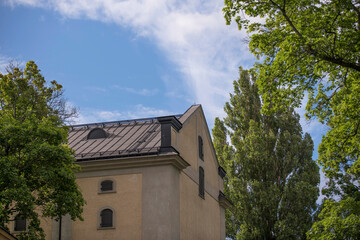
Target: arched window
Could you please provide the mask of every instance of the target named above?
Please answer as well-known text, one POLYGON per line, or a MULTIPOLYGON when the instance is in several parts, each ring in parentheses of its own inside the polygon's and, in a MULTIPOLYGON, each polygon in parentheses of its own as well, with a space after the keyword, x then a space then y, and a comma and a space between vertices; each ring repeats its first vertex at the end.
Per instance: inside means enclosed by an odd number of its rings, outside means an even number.
POLYGON ((105 180, 101 182, 101 186, 100 188, 101 192, 111 191, 115 190, 113 188, 113 181, 111 180, 105 180))
POLYGON ((26 219, 20 214, 18 214, 15 218, 14 227, 14 231, 26 231, 26 219))
POLYGON ((99 128, 94 128, 96 129, 92 129, 89 133, 87 137, 87 139, 93 139, 106 138, 107 136, 106 132, 103 129, 99 128))
POLYGON ((204 160, 203 144, 203 141, 201 136, 198 136, 198 143, 199 151, 198 149, 200 159, 204 160))
POLYGON ((205 193, 204 178, 204 169, 201 167, 199 167, 199 196, 204 199, 205 197, 205 193))
POLYGON ((104 208, 100 213, 100 227, 103 228, 114 227, 113 222, 113 210, 112 210, 108 208, 104 208))

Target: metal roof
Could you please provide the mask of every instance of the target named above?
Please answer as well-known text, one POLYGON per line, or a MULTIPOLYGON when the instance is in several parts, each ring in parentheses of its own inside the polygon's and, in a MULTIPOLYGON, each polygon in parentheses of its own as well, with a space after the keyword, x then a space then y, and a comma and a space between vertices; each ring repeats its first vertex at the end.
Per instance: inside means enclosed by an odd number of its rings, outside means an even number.
MULTIPOLYGON (((120 121, 96 123, 76 125, 70 126, 70 129, 68 139, 69 146, 75 151, 77 161, 105 158, 123 157, 139 155, 160 154, 161 138, 161 125, 158 118, 142 118, 144 119, 139 119, 120 121), (102 129, 106 134, 106 138, 88 138, 89 133, 95 129, 102 129)), ((174 117, 179 118, 183 115, 174 115, 174 117)))

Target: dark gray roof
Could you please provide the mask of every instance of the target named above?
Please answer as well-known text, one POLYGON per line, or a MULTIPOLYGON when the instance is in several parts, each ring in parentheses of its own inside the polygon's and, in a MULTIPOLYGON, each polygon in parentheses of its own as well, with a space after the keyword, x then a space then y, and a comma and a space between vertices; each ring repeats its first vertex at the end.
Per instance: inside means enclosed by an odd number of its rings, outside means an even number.
MULTIPOLYGON (((70 126, 70 129, 68 139, 69 146, 75 151, 77 161, 95 159, 120 157, 140 155, 159 154, 160 152, 161 140, 161 125, 158 118, 148 118, 144 119, 140 119, 120 121, 76 125, 70 126), (94 129, 99 129, 97 133, 89 135, 90 132, 94 133, 94 129), (102 130, 105 131, 106 138, 100 137, 103 135, 102 130)), ((175 118, 179 118, 183 115, 176 115, 175 118)))

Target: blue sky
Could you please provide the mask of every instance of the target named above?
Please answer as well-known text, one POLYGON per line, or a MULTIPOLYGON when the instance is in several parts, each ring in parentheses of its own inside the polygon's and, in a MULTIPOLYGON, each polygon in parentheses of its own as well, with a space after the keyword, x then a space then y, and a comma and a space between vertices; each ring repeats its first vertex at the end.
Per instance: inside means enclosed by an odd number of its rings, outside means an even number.
POLYGON ((226 26, 221 11, 222 3, 215 1, 136 1, 132 0, 116 2, 111 0, 105 1, 61 1, 11 0, 2 2, 0 8, 0 63, 3 67, 9 60, 26 61, 33 60, 37 63, 47 80, 55 79, 64 86, 68 100, 80 109, 81 114, 78 122, 106 121, 180 113, 184 112, 191 104, 198 103, 202 104, 211 127, 216 116, 223 116, 222 108, 232 88, 232 81, 237 78, 237 69, 239 65, 250 67, 255 60, 241 40, 247 35, 238 31, 235 26, 226 26))
MULTIPOLYGON (((202 103, 210 130, 216 116, 224 117, 223 107, 232 89, 232 81, 238 78, 238 67, 250 68, 255 61, 243 40, 247 37, 246 32, 237 30, 235 25, 227 26, 222 16, 223 1, 211 0, 204 1, 190 0, 124 0, 120 1, 110 0, 5 0, 0 3, 0 70, 12 59, 24 63, 31 59, 36 62, 47 80, 56 80, 64 86, 66 97, 70 103, 81 110, 77 123, 119 120, 182 113, 193 103, 202 103)), ((304 108, 298 110, 302 117, 301 121, 304 131, 310 132, 317 147, 321 139, 321 134, 327 130, 316 121, 307 122, 303 119, 304 108)), ((313 158, 318 158, 315 150, 313 158)))

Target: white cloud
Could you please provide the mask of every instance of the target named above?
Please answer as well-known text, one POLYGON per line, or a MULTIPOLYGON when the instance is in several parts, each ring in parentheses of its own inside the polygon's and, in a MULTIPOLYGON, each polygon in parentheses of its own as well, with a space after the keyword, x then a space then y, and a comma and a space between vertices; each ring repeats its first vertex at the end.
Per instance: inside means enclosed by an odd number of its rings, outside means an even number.
POLYGON ((112 121, 125 120, 143 118, 163 116, 175 114, 165 110, 147 107, 140 104, 132 107, 132 109, 127 111, 122 112, 116 111, 106 111, 95 109, 80 109, 78 118, 73 119, 71 124, 81 124, 86 123, 105 122, 112 121))
POLYGON ((8 57, 0 55, 0 73, 4 73, 2 74, 6 73, 6 66, 8 66, 10 59, 8 57))
POLYGON ((86 109, 88 110, 82 111, 80 110, 79 116, 73 119, 71 123, 72 124, 80 124, 89 123, 102 122, 113 121, 121 119, 123 115, 117 111, 103 111, 91 109, 86 109))
POLYGON ((320 195, 318 199, 317 200, 317 204, 321 204, 321 203, 325 197, 326 196, 321 193, 322 189, 326 188, 327 184, 329 180, 326 177, 323 171, 321 170, 319 171, 320 175, 320 183, 319 187, 320 195))
POLYGON ((315 137, 319 139, 312 139, 315 141, 320 141, 323 134, 324 134, 328 131, 327 126, 321 123, 316 119, 307 120, 305 116, 306 111, 306 107, 308 100, 308 95, 306 92, 305 95, 303 99, 302 100, 301 107, 296 109, 296 111, 300 116, 300 123, 302 127, 304 133, 306 132, 310 133, 313 138, 315 137))
POLYGON ((103 92, 103 93, 107 91, 107 89, 102 87, 92 86, 88 86, 84 87, 85 89, 96 92, 103 92))
POLYGON ((144 106, 141 104, 137 104, 139 105, 134 106, 133 110, 129 111, 126 112, 126 116, 127 116, 131 119, 137 118, 141 118, 154 117, 172 115, 177 113, 170 112, 166 110, 158 109, 153 108, 144 106))
POLYGON ((44 2, 39 0, 17 0, 15 1, 6 1, 6 3, 12 7, 16 7, 18 5, 23 5, 35 7, 39 7, 40 5, 44 4, 44 2))
MULTIPOLYGON (((49 0, 45 1, 25 0, 7 0, 11 6, 22 5, 35 6, 54 10, 60 13, 64 18, 80 18, 96 20, 106 22, 114 22, 120 26, 130 28, 138 35, 151 39, 166 55, 175 65, 178 71, 183 74, 182 78, 190 94, 194 96, 194 101, 203 105, 208 118, 212 120, 216 116, 223 115, 223 105, 228 98, 228 94, 232 89, 232 81, 237 78, 237 68, 240 64, 246 67, 251 66, 254 59, 250 54, 242 40, 246 36, 243 32, 239 32, 235 26, 226 26, 221 10, 223 5, 221 1, 213 0, 204 1, 198 0, 124 0, 120 1, 112 0, 49 0)), ((149 93, 145 91, 141 93, 145 95, 149 93)), ((174 81, 172 85, 178 84, 174 81)))
POLYGON ((0 54, 0 73, 6 74, 5 73, 7 72, 6 69, 9 65, 9 64, 13 64, 12 65, 20 68, 24 68, 26 64, 25 62, 15 58, 13 58, 0 54))
POLYGON ((153 96, 157 94, 158 93, 158 89, 144 89, 146 88, 141 89, 137 89, 125 87, 121 87, 116 85, 112 87, 131 93, 144 96, 153 96))

